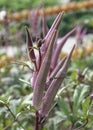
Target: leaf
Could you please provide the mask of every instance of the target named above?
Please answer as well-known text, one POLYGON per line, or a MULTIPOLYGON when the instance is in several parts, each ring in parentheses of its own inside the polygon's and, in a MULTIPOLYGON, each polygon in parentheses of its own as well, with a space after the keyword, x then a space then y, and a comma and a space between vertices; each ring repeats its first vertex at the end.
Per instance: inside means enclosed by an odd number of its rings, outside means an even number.
POLYGON ((82 85, 77 86, 77 88, 75 90, 73 97, 73 103, 74 101, 73 106, 73 111, 75 115, 76 115, 80 106, 82 101, 83 101, 85 97, 88 93, 88 86, 86 85, 80 84, 82 85))
POLYGON ((69 111, 70 113, 69 107, 67 103, 64 99, 59 99, 58 102, 58 104, 60 108, 67 117, 69 117, 69 111))
POLYGON ((52 121, 50 126, 49 129, 50 130, 56 130, 56 126, 57 127, 54 122, 55 121, 52 121))
POLYGON ((88 115, 89 122, 92 123, 93 123, 93 113, 92 115, 88 115))
POLYGON ((90 97, 88 96, 82 104, 83 114, 84 118, 85 116, 85 119, 88 113, 88 111, 90 107, 90 97))
POLYGON ((0 107, 3 105, 7 104, 6 98, 5 100, 3 97, 0 97, 0 107))
POLYGON ((36 65, 36 58, 35 53, 32 47, 33 47, 33 42, 29 32, 28 28, 26 28, 26 33, 27 33, 26 37, 26 41, 28 49, 29 56, 31 61, 35 63, 36 65))
POLYGON ((12 98, 12 96, 9 96, 7 100, 7 105, 9 103, 12 98))
POLYGON ((34 70, 31 68, 31 64, 28 63, 30 62, 25 61, 27 62, 23 61, 14 61, 16 62, 12 62, 12 64, 23 65, 23 67, 27 67, 28 68, 32 71, 34 70))
POLYGON ((24 83, 28 85, 29 86, 31 86, 31 83, 25 80, 20 78, 19 80, 24 83))
POLYGON ((61 97, 61 96, 65 89, 69 88, 70 87, 72 86, 68 85, 63 87, 57 92, 56 98, 57 96, 58 98, 61 97))
POLYGON ((0 101, 0 106, 5 104, 5 102, 1 100, 0 101))
POLYGON ((72 72, 71 77, 72 80, 76 80, 77 78, 77 71, 76 70, 72 72))

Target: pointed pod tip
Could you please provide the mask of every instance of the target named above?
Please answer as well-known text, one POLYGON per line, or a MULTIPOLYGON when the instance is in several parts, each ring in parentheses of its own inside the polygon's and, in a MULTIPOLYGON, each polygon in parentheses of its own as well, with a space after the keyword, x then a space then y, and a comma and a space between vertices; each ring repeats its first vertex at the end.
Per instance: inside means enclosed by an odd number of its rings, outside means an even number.
POLYGON ((57 30, 58 29, 55 29, 51 38, 50 43, 50 45, 53 41, 53 44, 56 36, 57 30))
POLYGON ((68 56, 69 60, 70 59, 74 50, 76 46, 76 44, 74 44, 68 56))
POLYGON ((64 11, 60 12, 58 15, 60 18, 61 19, 64 14, 64 11))
POLYGON ((28 27, 26 25, 25 28, 28 38, 29 37, 30 37, 32 41, 32 37, 30 35, 30 31, 28 27))
POLYGON ((29 30, 27 26, 25 26, 25 31, 26 29, 27 34, 29 34, 29 30))
POLYGON ((72 48, 70 53, 71 53, 72 56, 72 53, 76 46, 76 44, 74 44, 72 48))
POLYGON ((67 57, 65 64, 68 64, 71 58, 73 52, 76 46, 76 44, 74 44, 70 52, 67 57))
POLYGON ((73 51, 76 46, 75 42, 72 48, 73 51))
POLYGON ((30 32, 27 26, 25 26, 26 34, 26 36, 27 44, 32 46, 33 41, 32 40, 32 36, 31 38, 30 32))
POLYGON ((63 11, 58 13, 60 14, 61 15, 62 15, 66 12, 63 11))
POLYGON ((74 33, 77 29, 77 28, 76 25, 72 30, 74 33))
POLYGON ((25 25, 24 28, 27 29, 29 28, 25 25))

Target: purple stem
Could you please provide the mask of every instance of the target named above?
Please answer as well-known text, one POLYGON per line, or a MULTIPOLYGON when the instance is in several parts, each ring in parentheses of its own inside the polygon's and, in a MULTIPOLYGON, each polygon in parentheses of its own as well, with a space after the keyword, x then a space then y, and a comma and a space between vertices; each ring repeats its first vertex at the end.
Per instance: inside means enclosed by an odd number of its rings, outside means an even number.
POLYGON ((35 119, 36 117, 35 122, 35 129, 33 130, 39 130, 39 114, 37 110, 36 112, 36 116, 35 119))

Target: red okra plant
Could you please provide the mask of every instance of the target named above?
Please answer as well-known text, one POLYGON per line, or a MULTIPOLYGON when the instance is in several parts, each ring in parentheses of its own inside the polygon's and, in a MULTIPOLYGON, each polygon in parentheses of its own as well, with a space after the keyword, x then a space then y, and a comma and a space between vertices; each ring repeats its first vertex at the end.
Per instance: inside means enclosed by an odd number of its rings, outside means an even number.
POLYGON ((37 42, 38 56, 36 55, 35 50, 33 46, 33 42, 28 29, 26 27, 27 37, 27 41, 28 51, 31 62, 33 62, 34 66, 34 72, 33 70, 31 85, 33 89, 33 106, 35 107, 36 113, 36 119, 35 130, 39 130, 41 125, 42 125, 43 120, 47 117, 51 109, 52 108, 53 108, 54 99, 65 77, 70 61, 72 53, 75 47, 75 44, 72 48, 70 52, 67 57, 65 57, 62 59, 59 58, 60 53, 63 46, 70 35, 74 32, 75 32, 76 28, 75 28, 63 37, 59 44, 57 44, 58 27, 59 27, 63 14, 64 13, 59 13, 51 27, 48 32, 46 30, 47 26, 45 22, 45 20, 43 20, 44 22, 44 36, 42 40, 36 41, 37 42))

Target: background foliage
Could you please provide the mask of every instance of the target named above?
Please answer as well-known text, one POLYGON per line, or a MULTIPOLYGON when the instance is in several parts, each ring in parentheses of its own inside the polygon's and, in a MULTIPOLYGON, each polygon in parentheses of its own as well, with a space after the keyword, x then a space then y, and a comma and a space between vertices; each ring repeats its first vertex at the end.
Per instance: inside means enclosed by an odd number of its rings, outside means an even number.
MULTIPOLYGON (((6 58, 8 62, 3 62, 6 64, 1 68, 0 69, 0 130, 32 130, 34 126, 35 118, 34 109, 32 105, 32 90, 29 83, 31 80, 31 72, 30 68, 32 64, 28 62, 28 58, 25 62, 26 64, 24 64, 22 58, 26 59, 27 56, 26 45, 24 50, 23 46, 25 43, 25 31, 24 27, 25 25, 29 26, 29 25, 28 21, 24 20, 19 23, 14 22, 9 24, 10 33, 8 38, 9 42, 8 46, 12 45, 12 47, 17 47, 17 51, 18 52, 13 55, 15 58, 16 64, 12 62, 8 61, 6 54, 2 52, 2 45, 7 53, 7 47, 2 44, 6 37, 5 36, 6 29, 5 25, 0 25, 0 34, 2 34, 2 38, 0 35, 0 49, 1 47, 0 54, 0 61, 5 61, 6 61, 6 58), (16 37, 16 33, 17 35, 19 31, 20 32, 22 33, 21 37, 16 37), (20 64, 19 60, 22 61, 20 64), (27 65, 25 65, 28 64, 28 68, 27 65)), ((82 57, 83 56, 79 56, 74 60, 72 59, 67 75, 67 76, 62 85, 63 86, 59 91, 55 99, 55 105, 53 111, 51 111, 50 115, 45 122, 43 130, 57 130, 66 129, 73 130, 71 129, 78 130, 80 129, 85 130, 92 130, 93 128, 93 100, 92 102, 93 96, 93 53, 90 54, 82 57)), ((60 36, 62 36, 72 29, 74 25, 81 24, 87 29, 87 33, 93 33, 93 17, 92 19, 93 10, 91 9, 87 10, 72 12, 65 14, 60 27, 60 33, 59 31, 60 36)), ((33 0, 14 0, 6 1, 8 0, 3 0, 1 1, 0 2, 0 9, 4 8, 5 7, 9 12, 20 11, 24 9, 29 9, 33 7, 37 7, 39 3, 39 1, 33 0)), ((45 6, 47 6, 59 4, 59 1, 47 0, 45 2, 45 6)), ((51 19, 49 16, 47 19, 47 23, 49 27, 50 27, 53 22, 55 16, 51 19)))

